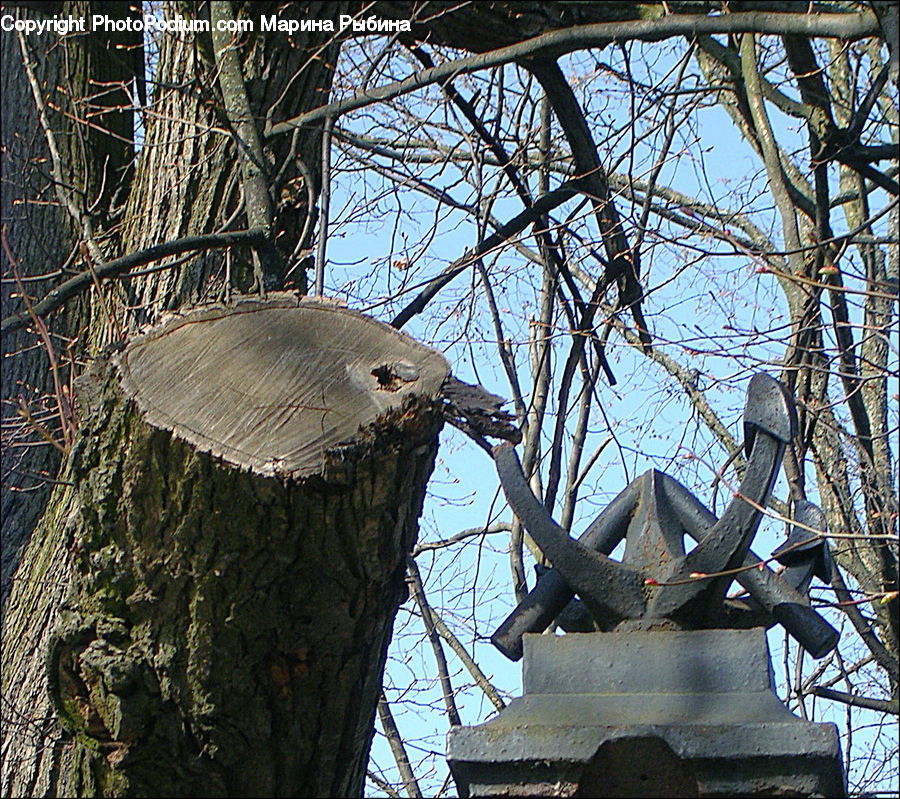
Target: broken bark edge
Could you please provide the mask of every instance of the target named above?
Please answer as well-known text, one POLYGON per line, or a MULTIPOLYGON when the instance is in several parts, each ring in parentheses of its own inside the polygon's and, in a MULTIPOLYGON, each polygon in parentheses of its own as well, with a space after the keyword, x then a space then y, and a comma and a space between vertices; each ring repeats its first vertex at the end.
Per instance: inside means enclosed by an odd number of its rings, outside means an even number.
MULTIPOLYGON (((132 340, 111 358, 124 395, 135 403, 144 421, 226 464, 261 475, 300 482, 315 476, 337 485, 349 481, 352 464, 395 436, 416 435, 418 427, 429 428, 451 367, 441 353, 364 314, 327 302, 281 293, 269 299, 246 298, 229 305, 202 306, 167 318, 132 340)), ((98 372, 96 367, 80 379, 78 389, 88 406, 98 372)))

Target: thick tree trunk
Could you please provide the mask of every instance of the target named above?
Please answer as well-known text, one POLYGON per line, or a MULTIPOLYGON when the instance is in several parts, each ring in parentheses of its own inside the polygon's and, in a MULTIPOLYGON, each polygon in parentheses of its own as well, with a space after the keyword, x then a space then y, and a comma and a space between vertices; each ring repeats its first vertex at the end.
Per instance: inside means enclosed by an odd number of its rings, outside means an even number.
POLYGON ((78 487, 70 493, 67 521, 55 527, 71 555, 73 582, 46 659, 51 696, 70 739, 57 795, 176 796, 360 796, 384 664, 396 609, 405 596, 405 559, 415 540, 427 480, 433 467, 441 416, 434 403, 449 369, 441 355, 361 315, 319 303, 279 300, 192 312, 137 340, 111 362, 101 361, 80 381, 78 394, 84 420, 67 475, 78 487))
MULTIPOLYGON (((0 796, 68 795, 85 776, 77 774, 76 749, 61 740, 55 709, 48 702, 44 658, 70 578, 74 474, 67 463, 57 476, 58 452, 24 423, 21 428, 24 447, 11 450, 7 415, 14 418, 21 394, 39 419, 40 395, 52 389, 46 352, 36 347, 32 330, 4 335, 4 403, 3 525, 2 748, 0 755, 0 796)), ((106 218, 109 203, 98 202, 92 223, 107 259, 181 236, 241 226, 239 175, 232 142, 214 111, 218 104, 211 48, 203 38, 163 37, 144 147, 134 167, 134 179, 122 182, 127 203, 119 221, 106 218)), ((30 41, 38 85, 49 110, 48 121, 67 160, 64 184, 73 186, 93 207, 99 185, 108 189, 117 176, 112 173, 133 156, 124 115, 104 114, 102 120, 116 135, 78 122, 105 102, 121 105, 117 93, 96 88, 133 77, 117 54, 129 53, 97 34, 30 41), (71 50, 99 48, 100 57, 71 50), (84 148, 77 153, 67 148, 69 140, 84 148), (91 107, 75 106, 88 96, 91 107), (98 175, 110 167, 105 183, 98 175)), ((3 33, 3 214, 12 251, 23 274, 52 273, 65 263, 83 231, 57 200, 49 172, 51 164, 16 34, 3 33)), ((170 270, 128 280, 126 290, 107 284, 87 301, 74 301, 45 323, 53 334, 80 333, 77 352, 91 356, 107 343, 189 300, 228 295, 228 286, 246 287, 248 251, 234 248, 227 261, 223 252, 196 256, 170 270)), ((248 95, 260 120, 273 105, 281 113, 294 114, 327 100, 339 43, 325 41, 328 32, 305 36, 260 36, 241 44, 248 95)), ((276 244, 286 257, 298 249, 302 230, 309 240, 315 225, 303 223, 318 190, 319 135, 313 130, 272 143, 266 155, 278 176, 272 195, 281 200, 276 244)), ((260 3, 253 11, 297 17, 325 15, 324 6, 316 3, 288 7, 260 3)), ((47 12, 75 15, 104 11, 116 16, 133 13, 127 3, 47 8, 47 12)), ((3 316, 22 310, 17 287, 4 282, 3 316)), ((46 284, 27 283, 31 296, 40 297, 61 279, 51 277, 46 284)), ((303 264, 292 272, 296 285, 302 285, 303 264)), ((54 409, 52 393, 42 422, 54 409)), ((85 260, 76 257, 74 267, 86 269, 85 260)), ((52 338, 63 354, 65 339, 52 338)), ((3 254, 4 277, 12 270, 3 254)))
MULTIPOLYGON (((195 40, 184 37, 162 38, 153 106, 155 118, 151 116, 119 235, 117 254, 133 252, 160 242, 229 228, 250 227, 237 149, 227 123, 210 36, 199 35, 195 40)), ((329 32, 298 32, 290 36, 268 35, 256 31, 239 44, 249 105, 258 125, 271 114, 276 118, 289 117, 327 103, 341 41, 329 32)), ((321 179, 321 130, 310 128, 263 142, 272 202, 275 207, 275 229, 271 234, 286 271, 284 288, 304 290, 318 211, 316 205, 321 179)), ((122 312, 131 327, 155 322, 161 312, 248 291, 253 283, 250 247, 234 247, 227 262, 221 250, 196 254, 176 267, 127 281, 122 312)), ((349 11, 350 3, 317 1, 293 4, 261 2, 233 5, 255 19, 265 13, 287 20, 327 18, 349 11)), ((117 331, 107 331, 104 343, 114 338, 117 331)), ((199 14, 206 4, 194 4, 199 14)))
MULTIPOLYGON (((0 37, 0 113, 4 122, 0 128, 0 166, 3 175, 0 196, 0 212, 8 249, 0 246, 0 269, 4 278, 28 277, 52 271, 50 260, 70 246, 70 229, 62 209, 54 205, 55 194, 45 171, 38 166, 47 160, 46 143, 39 133, 38 116, 16 36, 5 32, 0 37), (9 261, 8 252, 15 258, 15 265, 9 261)), ((3 409, 2 483, 0 487, 0 523, 2 527, 2 574, 0 588, 5 601, 11 584, 11 578, 31 530, 45 508, 51 489, 41 476, 55 472, 59 452, 35 433, 20 415, 23 401, 31 414, 54 427, 47 414, 40 413, 48 406, 40 398, 48 387, 46 352, 33 346, 36 338, 31 331, 22 330, 3 334, 2 395, 3 409)), ((18 285, 5 279, 0 286, 0 312, 4 318, 20 308, 18 285)), ((42 80, 59 81, 59 60, 51 57, 34 64, 33 71, 42 80)), ((51 281, 27 283, 33 293, 47 292, 51 281)))
MULTIPOLYGON (((72 497, 71 485, 53 481, 61 458, 42 433, 59 438, 68 385, 80 344, 67 351, 67 345, 89 317, 89 302, 75 301, 53 318, 42 320, 47 336, 39 336, 38 327, 3 334, 2 391, 3 404, 2 499, 0 503, 2 560, 2 738, 0 792, 3 796, 31 796, 53 793, 51 775, 60 770, 67 754, 58 739, 58 725, 47 698, 44 663, 46 638, 68 583, 69 559, 63 543, 66 510, 72 497), (43 514, 42 530, 36 538, 31 534, 43 514)), ((115 85, 128 83, 134 68, 126 61, 128 37, 117 33, 67 37, 63 44, 42 36, 25 37, 25 51, 16 33, 4 32, 0 39, 3 188, 0 194, 5 243, 1 249, 3 317, 22 309, 21 293, 42 296, 60 280, 58 270, 67 262, 82 231, 60 197, 60 186, 74 188, 83 202, 103 207, 109 192, 132 157, 130 110, 122 107, 122 95, 115 85), (57 164, 52 157, 44 126, 49 127, 62 158, 57 164), (33 93, 41 91, 45 104, 42 120, 33 93), (18 275, 25 282, 8 281, 18 275)), ((85 4, 72 3, 52 11, 79 16, 85 13, 85 4)), ((132 15, 128 3, 103 6, 113 16, 132 15)), ((4 11, 27 17, 40 16, 29 9, 4 6, 4 11)))
MULTIPOLYGON (((3 187, 0 200, 6 243, 0 250, 3 277, 1 309, 3 318, 20 309, 23 287, 33 296, 44 296, 57 280, 35 281, 36 276, 53 273, 66 261, 82 230, 59 198, 63 186, 78 188, 70 193, 77 203, 108 209, 109 196, 134 156, 132 143, 133 115, 122 89, 133 77, 132 49, 139 34, 98 32, 91 36, 70 36, 64 45, 48 46, 45 37, 24 36, 25 54, 16 32, 5 32, 0 37, 2 144, 3 187), (43 126, 50 127, 60 161, 54 160, 43 126), (46 96, 42 115, 34 99, 35 86, 46 96), (52 96, 49 87, 65 87, 52 96), (27 53, 28 69, 22 65, 27 53)), ((27 538, 46 505, 59 454, 23 417, 22 407, 52 435, 59 435, 57 392, 70 376, 71 353, 66 353, 66 343, 85 319, 84 304, 74 302, 54 319, 44 320, 56 362, 56 381, 49 368, 47 346, 35 329, 4 333, 2 383, 4 438, 2 454, 2 504, 3 566, 0 586, 4 600, 27 538)), ((99 3, 96 10, 118 17, 134 16, 135 11, 119 3, 99 3)), ((86 2, 67 3, 63 12, 78 17, 89 12, 86 2)), ((27 9, 18 9, 19 16, 41 18, 27 9)))

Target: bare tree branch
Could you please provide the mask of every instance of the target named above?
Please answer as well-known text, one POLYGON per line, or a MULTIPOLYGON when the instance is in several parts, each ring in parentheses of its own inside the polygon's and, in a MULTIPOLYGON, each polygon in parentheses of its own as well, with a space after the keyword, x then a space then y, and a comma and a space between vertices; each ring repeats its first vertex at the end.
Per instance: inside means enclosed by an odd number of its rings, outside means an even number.
POLYGON ((524 42, 487 53, 447 62, 431 69, 424 70, 402 81, 368 90, 354 97, 338 101, 284 121, 267 126, 265 137, 281 135, 297 127, 304 127, 329 116, 335 118, 354 110, 391 99, 452 77, 528 58, 555 58, 573 51, 590 47, 603 47, 615 40, 659 41, 674 36, 693 38, 703 35, 750 32, 832 37, 851 41, 881 34, 875 14, 867 11, 859 14, 777 14, 762 12, 744 12, 717 16, 675 15, 649 20, 635 20, 613 23, 601 23, 554 31, 534 37, 524 42))
POLYGON ((224 109, 231 126, 241 170, 248 227, 264 232, 253 256, 259 260, 256 274, 259 292, 280 289, 284 276, 284 269, 279 255, 270 238, 274 232, 274 210, 268 184, 266 165, 259 136, 251 110, 233 34, 227 32, 226 27, 229 23, 234 24, 230 0, 212 0, 210 7, 213 47, 217 63, 219 84, 224 102, 224 109))
MULTIPOLYGON (((58 309, 69 299, 93 285, 95 280, 121 276, 130 269, 170 256, 188 252, 199 252, 241 244, 258 244, 265 235, 263 231, 255 229, 190 236, 150 247, 137 253, 133 253, 111 261, 97 264, 93 269, 79 273, 52 290, 33 306, 34 314, 44 316, 58 309)), ((4 332, 15 330, 25 326, 31 318, 27 311, 5 318, 0 325, 0 329, 4 332)))
POLYGON ((434 616, 424 591, 424 587, 418 567, 414 559, 410 556, 407 560, 407 567, 412 595, 418 605, 427 636, 432 646, 437 666, 439 679, 448 720, 451 726, 459 726, 461 722, 455 700, 447 663, 434 622, 434 616))
POLYGON ((900 715, 900 702, 897 698, 891 699, 879 699, 860 696, 824 687, 814 686, 810 691, 813 695, 840 702, 847 705, 865 708, 893 715, 900 715))
POLYGON ((387 699, 382 689, 379 695, 377 706, 378 716, 394 757, 408 796, 414 799, 419 799, 423 796, 412 768, 403 741, 396 724, 387 699))
POLYGON ((414 316, 421 312, 432 298, 445 286, 485 254, 520 232, 543 215, 574 196, 583 189, 580 180, 571 180, 566 182, 537 200, 534 205, 519 214, 490 236, 482 240, 474 249, 452 263, 438 276, 432 279, 416 298, 405 307, 391 322, 392 326, 399 329, 414 316))
POLYGON ((436 630, 448 644, 469 672, 476 684, 484 693, 497 710, 502 710, 506 705, 497 690, 474 660, 462 643, 435 611, 429 607, 432 622, 436 630))

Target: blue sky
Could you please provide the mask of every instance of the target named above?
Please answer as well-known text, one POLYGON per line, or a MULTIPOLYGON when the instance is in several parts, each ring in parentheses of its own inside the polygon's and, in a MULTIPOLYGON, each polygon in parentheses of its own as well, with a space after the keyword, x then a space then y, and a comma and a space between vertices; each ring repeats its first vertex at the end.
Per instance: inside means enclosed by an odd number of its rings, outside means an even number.
MULTIPOLYGON (((744 390, 752 370, 769 363, 777 376, 786 311, 775 279, 749 257, 700 255, 662 241, 675 228, 659 225, 660 238, 648 237, 643 268, 648 293, 645 304, 657 347, 697 369, 710 403, 739 441, 744 390)), ((400 190, 370 170, 363 171, 335 147, 332 155, 335 172, 325 290, 387 322, 416 292, 406 292, 398 302, 386 299, 433 276, 477 242, 478 234, 470 216, 441 208, 412 189, 400 190), (405 257, 413 262, 408 270, 392 266, 405 257)), ((650 467, 669 472, 710 504, 714 474, 727 458, 686 404, 683 391, 670 377, 612 335, 608 352, 619 384, 598 386, 604 412, 593 416, 585 456, 605 446, 583 487, 572 531, 577 534, 630 480, 650 467)), ((520 665, 507 662, 486 640, 513 605, 505 533, 476 537, 418 560, 430 601, 467 647, 489 678, 510 698, 521 692, 520 665)), ((714 105, 684 119, 658 181, 685 193, 725 207, 753 206, 753 220, 776 241, 782 240, 762 166, 720 106, 714 105)), ((421 784, 431 796, 446 780, 442 741, 448 725, 440 713, 432 654, 410 600, 399 611, 386 678, 386 690, 414 762, 422 760, 421 784)), ((463 530, 510 520, 489 457, 449 425, 445 429, 420 528, 420 542, 437 541, 463 530)), ((495 337, 470 270, 441 292, 427 313, 410 321, 405 332, 445 352, 457 376, 508 398, 511 394, 497 355, 495 337)), ((645 175, 654 158, 646 143, 629 140, 632 100, 608 69, 624 70, 621 53, 611 47, 601 52, 576 54, 566 60, 566 72, 591 78, 575 88, 595 129, 602 162, 616 171, 645 175)), ((495 279, 503 320, 520 362, 527 361, 527 329, 540 276, 513 248, 507 248, 485 260, 495 279)), ((429 120, 429 125, 404 126, 376 107, 351 114, 337 124, 359 134, 401 140, 426 137, 458 145, 438 91, 432 87, 395 104, 429 120)), ((479 723, 495 711, 446 646, 464 724, 479 723)), ((636 45, 629 63, 638 81, 672 72, 683 45, 636 45)), ((463 203, 474 198, 463 169, 442 165, 408 167, 463 203)), ((892 737, 877 728, 878 717, 855 712, 854 756, 870 747, 875 755, 892 737)), ((785 660, 784 633, 776 628, 769 637, 782 694, 792 668, 792 645, 785 660)), ((784 524, 765 520, 753 548, 764 557, 783 540, 784 524)), ((377 724, 372 763, 392 779, 394 762, 377 724)), ((507 187, 490 210, 502 222, 519 212, 522 206, 507 187)), ((768 105, 778 134, 804 148, 796 123, 768 105)), ((818 700, 815 718, 846 724, 846 708, 818 700)), ((468 96, 488 90, 479 75, 458 79, 457 86, 468 96)), ((485 168, 480 176, 486 191, 504 182, 495 169, 485 168)), ((634 109, 641 120, 653 120, 660 107, 651 105, 634 109)), ((356 91, 351 68, 346 82, 336 87, 336 96, 356 91)), ((619 211, 633 220, 639 210, 619 196, 619 211)), ((574 200, 554 212, 560 220, 578 204, 574 200)), ((560 325, 557 352, 565 353, 565 327, 560 325)), ((520 75, 508 67, 507 87, 515 87, 520 75)), ((881 783, 897 789, 896 771, 881 783)), ((717 513, 728 493, 719 489, 717 513)), ((786 496, 782 477, 774 494, 786 496)))
MULTIPOLYGON (((685 258, 676 248, 650 238, 644 276, 649 290, 645 305, 658 347, 697 367, 709 401, 738 441, 745 386, 753 370, 763 368, 778 376, 786 309, 773 276, 756 272, 759 264, 749 257, 734 256, 685 258)), ((398 191, 374 173, 362 173, 335 149, 333 157, 335 172, 326 290, 386 321, 416 293, 409 292, 398 302, 383 302, 401 286, 421 283, 476 243, 477 228, 465 214, 438 209, 433 201, 411 191, 398 191), (391 266, 400 257, 414 261, 409 272, 391 266)), ((674 475, 709 504, 713 477, 727 456, 693 415, 676 382, 612 336, 609 357, 619 384, 599 386, 604 412, 592 419, 587 455, 614 432, 615 441, 597 461, 578 506, 573 532, 578 533, 630 480, 652 466, 674 475)), ((496 685, 513 697, 520 691, 520 667, 498 655, 485 640, 514 604, 510 585, 505 533, 473 538, 433 558, 419 558, 429 598, 496 685)), ((719 105, 695 113, 676 137, 671 161, 661 172, 659 182, 724 208, 752 204, 755 223, 780 242, 780 224, 770 202, 762 166, 719 105)), ((446 777, 441 755, 447 724, 439 713, 431 652, 409 602, 400 610, 385 686, 414 761, 424 753, 432 752, 422 784, 436 790, 446 777)), ((461 530, 510 520, 489 457, 456 431, 446 427, 420 530, 420 541, 442 540, 461 530)), ((433 308, 407 325, 405 331, 445 352, 457 376, 509 398, 510 391, 496 352, 495 337, 473 283, 474 271, 462 275, 437 297, 433 308)), ((509 247, 488 266, 497 278, 498 304, 520 358, 524 358, 528 317, 534 313, 535 268, 509 247)), ((440 101, 434 89, 406 101, 406 107, 426 115, 433 127, 391 128, 377 109, 343 118, 340 125, 361 135, 392 137, 397 141, 438 134, 440 101)), ((592 91, 583 96, 589 118, 604 129, 625 131, 631 110, 627 96, 598 69, 592 91)), ((624 132, 616 141, 600 143, 602 160, 643 173, 651 155, 643 144, 631 148, 624 132)), ((458 169, 434 164, 409 170, 466 203, 472 199, 458 169)), ((467 689, 459 695, 464 724, 479 723, 495 711, 478 689, 467 689)), ((784 632, 776 628, 769 633, 774 665, 782 688, 791 677, 794 648, 790 643, 786 660, 784 632)), ((621 59, 608 50, 601 54, 575 54, 566 68, 573 74, 584 73, 602 61, 621 68, 621 59)), ((784 524, 765 520, 753 548, 764 557, 784 539, 784 524)), ((863 726, 877 721, 854 710, 859 726, 853 750, 884 746, 884 733, 863 726)), ((775 128, 784 139, 805 146, 794 122, 770 108, 775 128)), ((521 206, 509 190, 490 210, 502 222, 521 210, 521 206)), ((846 722, 846 708, 817 699, 815 719, 846 722)), ((390 775, 394 762, 381 735, 376 733, 372 760, 390 775)), ((631 65, 637 76, 643 66, 641 49, 655 59, 658 52, 647 45, 632 52, 631 65)), ((455 686, 472 682, 448 650, 455 686)), ((675 62, 669 50, 652 68, 665 73, 675 62)), ((468 97, 479 87, 476 79, 459 81, 468 97)), ((484 169, 483 183, 489 190, 497 171, 484 169)), ((633 216, 637 211, 621 196, 620 212, 633 216)), ((720 513, 728 493, 720 488, 716 511, 720 513)), ((559 220, 577 203, 573 201, 554 213, 559 220)), ((774 495, 786 496, 783 476, 774 495)), ((509 85, 517 76, 508 68, 509 85)), ((642 109, 650 117, 657 109, 642 109)))

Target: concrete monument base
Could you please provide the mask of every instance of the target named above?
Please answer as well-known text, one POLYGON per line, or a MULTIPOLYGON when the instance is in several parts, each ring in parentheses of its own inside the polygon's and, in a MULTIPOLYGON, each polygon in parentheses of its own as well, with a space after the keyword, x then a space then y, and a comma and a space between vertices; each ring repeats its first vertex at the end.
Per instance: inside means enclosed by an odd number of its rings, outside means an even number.
POLYGON ((838 735, 835 725, 807 722, 795 716, 777 699, 764 629, 747 630, 651 631, 570 634, 565 636, 526 635, 524 646, 523 697, 515 700, 496 717, 479 726, 454 728, 448 735, 448 762, 462 797, 844 797, 846 793, 838 735))

